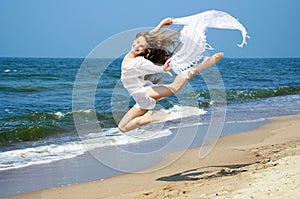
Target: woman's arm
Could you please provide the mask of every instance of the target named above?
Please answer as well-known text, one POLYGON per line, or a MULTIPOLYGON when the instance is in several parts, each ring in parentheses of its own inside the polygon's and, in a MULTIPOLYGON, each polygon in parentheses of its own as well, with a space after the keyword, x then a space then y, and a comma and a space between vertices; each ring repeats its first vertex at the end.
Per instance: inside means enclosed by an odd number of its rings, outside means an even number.
POLYGON ((171 66, 170 65, 171 59, 167 60, 163 66, 160 66, 155 64, 148 60, 144 58, 141 58, 139 67, 143 72, 143 73, 147 75, 149 74, 166 73, 167 73, 172 76, 170 72, 169 71, 171 70, 171 66))
POLYGON ((162 73, 166 72, 164 70, 164 66, 160 66, 155 64, 149 60, 146 59, 142 57, 140 61, 139 66, 140 70, 142 70, 144 74, 151 74, 162 73))
POLYGON ((169 17, 171 18, 166 18, 161 21, 154 29, 150 31, 150 33, 154 33, 158 32, 161 28, 167 25, 171 25, 172 23, 172 19, 174 18, 169 17))

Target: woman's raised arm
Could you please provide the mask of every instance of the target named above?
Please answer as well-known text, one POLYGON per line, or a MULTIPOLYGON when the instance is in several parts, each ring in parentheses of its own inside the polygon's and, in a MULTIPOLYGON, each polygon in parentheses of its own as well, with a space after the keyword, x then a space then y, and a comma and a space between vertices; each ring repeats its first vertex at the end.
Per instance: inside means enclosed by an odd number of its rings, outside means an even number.
POLYGON ((166 18, 161 21, 154 29, 149 32, 151 33, 155 33, 159 31, 159 30, 165 26, 173 24, 172 23, 172 19, 174 18, 170 17, 168 18, 166 18))

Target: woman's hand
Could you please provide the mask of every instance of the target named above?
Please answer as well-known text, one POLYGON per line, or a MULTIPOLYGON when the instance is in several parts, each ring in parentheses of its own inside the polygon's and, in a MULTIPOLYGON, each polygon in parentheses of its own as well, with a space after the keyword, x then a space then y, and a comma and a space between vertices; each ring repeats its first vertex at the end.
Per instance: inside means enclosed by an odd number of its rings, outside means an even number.
POLYGON ((163 67, 165 68, 163 68, 165 72, 166 72, 170 71, 172 67, 171 68, 170 62, 171 64, 171 59, 168 59, 165 63, 163 67))
POLYGON ((174 18, 170 17, 168 18, 166 18, 162 20, 159 24, 160 25, 157 25, 154 29, 149 32, 154 33, 155 33, 159 31, 159 30, 165 26, 170 25, 173 23, 172 20, 174 18))
POLYGON ((173 23, 172 20, 174 18, 170 17, 168 18, 166 18, 161 21, 160 24, 161 27, 168 25, 171 25, 173 23))

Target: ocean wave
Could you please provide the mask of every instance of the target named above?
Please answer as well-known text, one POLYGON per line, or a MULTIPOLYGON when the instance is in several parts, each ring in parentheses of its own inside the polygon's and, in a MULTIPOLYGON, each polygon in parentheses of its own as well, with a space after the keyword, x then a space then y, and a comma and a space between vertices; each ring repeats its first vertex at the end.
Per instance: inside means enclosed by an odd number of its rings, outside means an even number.
MULTIPOLYGON (((79 116, 87 122, 95 113, 91 110, 84 110, 65 112, 57 111, 53 113, 37 112, 31 112, 27 114, 21 115, 14 115, 14 111, 9 109, 4 109, 8 116, 0 119, 1 128, 0 129, 0 144, 21 142, 26 141, 34 141, 38 140, 43 139, 50 136, 74 131, 75 127, 74 125, 73 114, 76 112, 78 118, 79 116)), ((111 116, 107 115, 107 113, 96 113, 97 118, 99 119, 99 123, 102 127, 111 126, 116 126, 116 125, 111 116)))
MULTIPOLYGON (((168 111, 172 113, 166 121, 155 122, 152 124, 129 132, 125 134, 119 131, 119 130, 116 126, 111 128, 102 128, 96 129, 97 133, 86 133, 70 135, 59 134, 59 136, 46 139, 48 135, 58 134, 58 132, 64 130, 59 128, 61 125, 65 125, 64 119, 69 118, 73 119, 71 115, 75 112, 65 112, 58 111, 50 114, 48 113, 32 113, 25 116, 19 116, 18 119, 25 118, 35 123, 42 118, 45 121, 52 123, 58 122, 53 126, 48 128, 47 129, 45 123, 43 127, 37 125, 29 126, 11 131, 0 133, 0 141, 3 144, 8 143, 30 141, 36 141, 28 145, 24 145, 24 148, 11 148, 4 151, 0 152, 0 171, 16 168, 24 167, 36 164, 42 164, 69 158, 73 158, 95 148, 114 145, 123 145, 141 142, 160 138, 171 135, 170 126, 168 127, 164 126, 164 123, 172 120, 174 122, 179 119, 206 114, 207 112, 196 107, 176 105, 168 110, 162 109, 155 111, 168 111), (37 140, 43 140, 38 142, 37 140)), ((88 119, 89 116, 94 113, 92 109, 75 111, 82 117, 88 119)))
MULTIPOLYGON (((75 126, 74 121, 73 114, 76 113, 76 118, 80 118, 80 120, 84 122, 87 127, 90 120, 91 121, 96 114, 99 126, 102 128, 108 129, 116 127, 117 123, 109 109, 105 112, 96 112, 90 109, 84 110, 71 111, 67 112, 57 111, 53 113, 33 112, 27 114, 21 115, 16 116, 12 110, 6 109, 8 116, 7 118, 3 118, 0 120, 0 124, 3 124, 0 130, 0 146, 8 143, 10 144, 27 141, 35 141, 47 138, 55 135, 59 135, 65 133, 75 132, 75 126), (16 121, 18 122, 11 122, 16 121)), ((203 115, 208 112, 195 106, 183 106, 175 105, 170 108, 166 110, 171 113, 167 120, 168 121, 175 120, 179 120, 193 116, 203 115)), ((120 112, 119 115, 124 115, 126 112, 120 112)), ((152 114, 150 110, 148 114, 152 114)), ((157 111, 164 111, 162 109, 157 111)))
POLYGON ((3 92, 20 93, 36 93, 43 92, 49 90, 49 88, 45 87, 38 86, 34 87, 30 86, 12 86, 4 85, 0 85, 0 90, 3 92))
POLYGON ((0 171, 19 168, 39 164, 44 164, 52 162, 76 157, 85 153, 86 151, 101 147, 115 145, 122 145, 135 143, 159 138, 171 135, 172 133, 167 129, 160 130, 154 131, 149 131, 142 129, 135 130, 131 132, 125 134, 120 132, 117 128, 110 128, 108 129, 102 129, 103 131, 96 133, 92 133, 85 135, 78 141, 74 141, 64 142, 60 144, 54 144, 31 147, 6 151, 0 153, 0 171))
POLYGON ((247 90, 230 90, 226 91, 226 96, 227 100, 231 101, 240 100, 247 100, 254 99, 267 98, 281 96, 291 95, 300 94, 300 86, 279 86, 281 87, 273 88, 251 89, 247 90))
POLYGON ((63 132, 70 131, 74 128, 72 114, 68 112, 64 114, 60 112, 50 113, 37 112, 33 112, 26 114, 17 116, 13 114, 8 113, 13 113, 14 112, 6 108, 6 112, 9 114, 6 118, 1 118, 0 123, 2 127, 0 129, 0 143, 4 144, 7 143, 13 144, 12 143, 27 141, 34 141, 42 139, 49 136, 63 132))
POLYGON ((84 149, 83 145, 79 142, 72 142, 74 143, 69 143, 62 145, 58 145, 52 144, 47 146, 43 146, 33 147, 2 152, 0 154, 0 171, 19 168, 28 166, 36 164, 41 164, 48 163, 59 160, 64 159, 72 158, 84 153, 84 149))
POLYGON ((243 88, 242 90, 236 89, 227 89, 226 92, 226 98, 225 98, 221 95, 218 97, 219 101, 212 101, 210 98, 210 94, 208 90, 201 90, 197 92, 197 95, 199 106, 202 107, 208 108, 216 104, 222 104, 226 102, 229 103, 235 103, 235 101, 251 100, 256 99, 270 98, 274 97, 291 95, 300 94, 300 86, 280 86, 276 88, 264 88, 258 89, 248 88, 243 88))

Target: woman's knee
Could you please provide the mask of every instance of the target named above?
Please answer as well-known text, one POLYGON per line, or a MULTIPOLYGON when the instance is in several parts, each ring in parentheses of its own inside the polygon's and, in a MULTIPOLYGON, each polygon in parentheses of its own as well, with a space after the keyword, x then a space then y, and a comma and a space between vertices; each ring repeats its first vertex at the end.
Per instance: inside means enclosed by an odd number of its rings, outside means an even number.
POLYGON ((121 121, 118 125, 118 129, 122 132, 124 132, 122 133, 128 132, 128 131, 125 126, 124 123, 123 125, 121 121))
POLYGON ((118 127, 118 128, 120 131, 126 133, 124 132, 128 132, 128 131, 125 127, 125 126, 119 124, 118 127))

